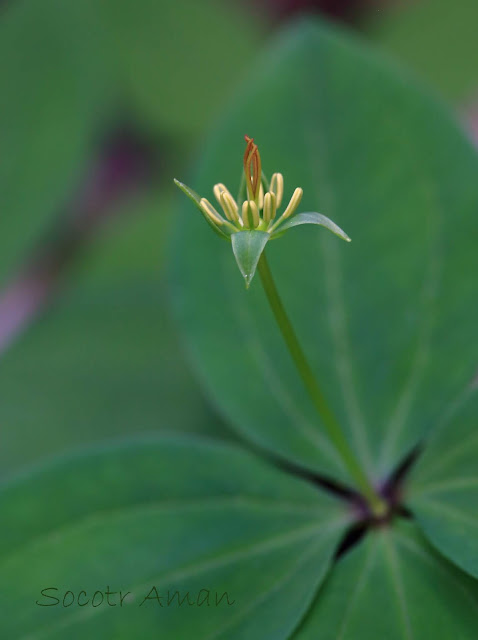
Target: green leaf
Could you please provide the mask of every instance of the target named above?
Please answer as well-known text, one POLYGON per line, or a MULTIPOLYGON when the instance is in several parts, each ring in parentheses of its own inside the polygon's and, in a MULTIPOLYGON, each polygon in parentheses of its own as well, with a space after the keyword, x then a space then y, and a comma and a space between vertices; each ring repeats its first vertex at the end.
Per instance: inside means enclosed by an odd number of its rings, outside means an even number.
POLYGON ((418 523, 429 540, 446 556, 467 572, 478 578, 478 547, 477 543, 478 529, 478 436, 477 426, 478 402, 476 385, 461 401, 452 414, 448 416, 442 428, 431 441, 413 469, 407 486, 406 503, 413 511, 418 523))
POLYGON ((263 640, 267 638, 286 639, 297 625, 327 570, 333 553, 349 519, 341 505, 309 485, 271 467, 238 449, 196 440, 162 439, 127 441, 121 446, 63 459, 17 479, 0 491, 0 508, 4 525, 0 531, 0 589, 2 597, 1 635, 6 638, 34 636, 40 640, 95 638, 118 640, 133 638, 203 638, 263 640), (108 588, 117 594, 111 600, 117 606, 90 606, 93 592, 108 588), (68 589, 77 596, 84 589, 90 605, 62 607, 62 598, 68 589), (183 598, 188 592, 195 606, 167 604, 169 590, 171 600, 177 590, 183 598), (59 589, 46 594, 60 598, 60 606, 42 607, 35 602, 54 604, 40 593, 48 586, 59 589), (198 593, 210 590, 210 605, 198 606, 198 593), (215 605, 216 591, 220 597, 226 591, 232 604, 215 605), (163 603, 151 599, 139 606, 154 586, 163 603), (119 591, 131 594, 119 605, 119 591))
MULTIPOLYGON (((439 421, 474 376, 478 359, 476 286, 478 221, 478 158, 475 150, 447 111, 402 72, 347 34, 311 20, 297 24, 277 41, 256 64, 239 95, 210 138, 193 183, 201 194, 220 181, 230 186, 237 185, 243 151, 243 133, 253 135, 260 147, 264 171, 284 173, 286 193, 301 185, 305 210, 320 210, 348 232, 353 242, 346 246, 327 233, 292 233, 268 247, 268 258, 282 298, 322 388, 347 435, 348 440, 375 483, 381 483, 419 440, 439 421)), ((189 203, 184 201, 178 222, 183 232, 174 249, 175 304, 194 365, 215 404, 237 431, 268 451, 313 470, 350 481, 324 436, 324 429, 301 385, 260 287, 241 291, 228 247, 219 244, 201 220, 192 220, 189 203), (203 286, 214 276, 214 287, 203 286)))
POLYGON ((293 636, 295 640, 384 640, 448 640, 453 637, 462 640, 475 640, 478 632, 478 584, 454 568, 431 549, 411 524, 402 523, 392 530, 386 529, 375 531, 338 562, 323 588, 299 632, 293 636))
POLYGON ((478 19, 478 4, 473 0, 455 0, 452 4, 447 0, 422 0, 418 3, 392 3, 379 11, 371 10, 370 15, 363 23, 368 36, 379 44, 381 48, 389 52, 412 68, 441 92, 446 98, 461 101, 475 97, 477 79, 475 59, 476 47, 476 26, 478 19), (442 46, 450 37, 455 34, 453 47, 442 46))
POLYGON ((105 0, 98 4, 104 20, 104 39, 110 43, 124 97, 136 116, 159 135, 185 135, 197 134, 229 93, 236 77, 251 65, 263 31, 261 21, 256 12, 249 12, 236 3, 219 0, 134 0, 105 0))
POLYGON ((255 274, 258 262, 263 251, 267 243, 271 236, 267 232, 254 230, 243 231, 232 234, 231 239, 233 252, 238 266, 245 280, 246 288, 249 288, 251 282, 255 274))
POLYGON ((289 229, 298 226, 306 224, 313 224, 323 226, 339 237, 348 242, 352 241, 351 240, 346 233, 331 220, 322 214, 315 212, 304 212, 296 215, 281 225, 273 235, 274 238, 280 235, 289 229))
POLYGON ((105 115, 105 105, 109 102, 111 88, 106 72, 103 48, 91 2, 66 3, 61 0, 49 0, 39 3, 34 0, 2 5, 0 25, 0 136, 1 144, 0 169, 0 283, 22 262, 48 226, 63 212, 78 186, 97 141, 98 128, 105 115))
POLYGON ((156 433, 160 430, 216 432, 223 427, 208 405, 187 366, 178 339, 175 325, 167 309, 167 296, 162 266, 163 241, 171 200, 163 193, 154 193, 132 201, 107 225, 97 231, 94 243, 79 256, 67 277, 69 288, 42 317, 24 332, 2 357, 0 369, 0 421, 2 428, 0 455, 0 477, 40 458, 103 439, 143 433, 156 433))

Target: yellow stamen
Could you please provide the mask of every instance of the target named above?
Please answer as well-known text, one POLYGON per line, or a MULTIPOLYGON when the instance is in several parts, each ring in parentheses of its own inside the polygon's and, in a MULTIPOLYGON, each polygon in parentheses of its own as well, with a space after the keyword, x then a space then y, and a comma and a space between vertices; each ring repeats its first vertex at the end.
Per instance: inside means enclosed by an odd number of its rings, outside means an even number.
POLYGON ((264 205, 264 189, 262 183, 260 185, 259 191, 258 206, 259 210, 262 210, 264 205))
POLYGON ((284 183, 282 174, 278 173, 274 173, 271 179, 270 188, 271 193, 274 193, 276 197, 276 207, 279 208, 281 204, 283 195, 284 183))
POLYGON ((226 186, 221 183, 219 183, 214 186, 213 191, 216 198, 219 204, 221 204, 220 199, 220 194, 223 192, 230 193, 226 186))
POLYGON ((227 218, 232 221, 237 223, 241 223, 238 212, 238 207, 236 201, 232 197, 230 193, 226 190, 221 192, 220 198, 220 202, 223 209, 225 213, 227 218))
POLYGON ((260 222, 260 219, 258 207, 255 201, 251 200, 249 203, 250 213, 252 214, 253 226, 255 227, 259 226, 260 222))
POLYGON ((303 192, 302 188, 296 188, 286 209, 280 218, 285 219, 291 216, 296 210, 302 198, 303 192))
POLYGON ((212 220, 215 224, 222 225, 225 221, 216 210, 213 206, 205 197, 200 200, 200 205, 205 214, 212 220))
POLYGON ((244 201, 242 205, 242 218, 244 226, 244 227, 248 228, 250 227, 249 220, 249 203, 248 201, 244 201))
POLYGON ((267 224, 273 220, 275 216, 276 212, 275 200, 276 200, 275 194, 269 192, 265 194, 264 200, 263 215, 263 219, 267 224))

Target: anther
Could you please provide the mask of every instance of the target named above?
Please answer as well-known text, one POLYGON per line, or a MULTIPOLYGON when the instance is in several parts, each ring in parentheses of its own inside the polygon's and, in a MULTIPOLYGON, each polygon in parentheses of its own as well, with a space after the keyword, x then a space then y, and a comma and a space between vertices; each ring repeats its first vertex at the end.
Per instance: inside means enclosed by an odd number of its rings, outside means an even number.
POLYGON ((213 191, 214 194, 219 204, 221 204, 220 197, 222 192, 226 192, 230 194, 229 190, 227 188, 224 184, 220 183, 219 183, 214 186, 213 191))
POLYGON ((200 200, 200 205, 205 214, 216 224, 221 225, 225 222, 224 220, 212 205, 205 197, 200 200))
POLYGON ((264 190, 262 182, 261 182, 259 190, 258 205, 259 210, 262 210, 264 205, 264 190))
POLYGON ((269 192, 264 195, 263 218, 264 222, 268 224, 270 222, 274 219, 276 211, 275 200, 276 199, 275 194, 269 192))
POLYGON ((244 201, 242 205, 242 218, 245 229, 250 227, 249 214, 249 203, 248 201, 244 201))
POLYGON ((296 188, 286 209, 282 215, 281 218, 284 220, 292 215, 296 210, 302 198, 303 192, 302 188, 296 188))
POLYGON ((221 192, 220 198, 220 202, 223 209, 225 213, 227 218, 232 221, 237 223, 241 223, 238 212, 238 207, 236 202, 231 195, 227 190, 221 192))
POLYGON ((249 206, 250 214, 252 215, 253 227, 258 227, 260 223, 260 219, 258 207, 255 201, 251 200, 250 202, 249 200, 249 206))
POLYGON ((278 173, 273 173, 270 184, 270 191, 275 194, 276 198, 276 207, 279 208, 281 204, 283 195, 284 183, 282 174, 278 173))

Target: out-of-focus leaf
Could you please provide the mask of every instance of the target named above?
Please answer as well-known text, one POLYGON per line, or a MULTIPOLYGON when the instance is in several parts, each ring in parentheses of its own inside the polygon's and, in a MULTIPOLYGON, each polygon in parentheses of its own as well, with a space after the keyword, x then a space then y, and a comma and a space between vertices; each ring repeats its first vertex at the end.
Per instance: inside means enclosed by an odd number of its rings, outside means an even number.
POLYGON ((388 640, 448 640, 453 637, 462 640, 475 640, 478 634, 478 583, 463 574, 432 550, 411 524, 403 523, 391 530, 385 529, 374 532, 340 561, 328 578, 301 629, 293 636, 295 640, 388 640))
POLYGON ((232 249, 238 266, 244 279, 248 289, 256 271, 257 265, 261 255, 270 237, 269 233, 262 231, 252 230, 250 231, 243 231, 235 233, 231 236, 232 249))
POLYGON ((130 204, 122 219, 112 221, 112 228, 106 227, 86 253, 78 259, 67 283, 68 289, 55 303, 3 356, 0 365, 0 475, 39 458, 99 439, 119 437, 135 433, 184 430, 214 431, 220 425, 208 407, 185 363, 167 307, 167 299, 163 278, 162 259, 165 224, 169 211, 169 200, 156 194, 130 204))
POLYGON ((420 0, 420 2, 400 3, 391 3, 380 10, 372 10, 364 25, 368 35, 383 48, 415 70, 426 80, 431 83, 447 98, 461 101, 475 94, 478 87, 478 72, 476 62, 476 27, 478 23, 478 3, 474 0, 420 0))
POLYGON ((63 460, 20 478, 0 491, 0 505, 3 525, 0 531, 0 633, 6 638, 28 637, 52 640, 92 637, 108 640, 169 638, 178 639, 259 640, 288 638, 311 601, 328 568, 332 555, 350 518, 341 504, 310 486, 237 449, 193 440, 162 439, 127 442, 123 446, 63 460), (90 600, 89 606, 62 607, 62 597, 67 590, 90 600), (112 605, 90 606, 94 592, 110 588, 112 605), (45 593, 60 598, 60 606, 40 607, 35 602, 50 604, 55 601, 41 595, 42 590, 51 586, 59 590, 45 593), (161 601, 151 599, 141 604, 154 587, 161 601), (130 592, 120 608, 119 591, 130 592), (174 597, 176 590, 186 602, 180 607, 174 597), (230 598, 216 606, 216 594, 230 598), (196 606, 187 606, 187 593, 196 606))
POLYGON ((85 168, 110 92, 105 70, 106 65, 96 23, 89 0, 76 3, 57 0, 11 2, 1 9, 0 25, 0 284, 13 267, 17 266, 53 217, 57 216, 77 186, 79 172, 85 168))
MULTIPOLYGON (((345 244, 328 232, 291 233, 268 246, 269 260, 282 298, 306 352, 355 452, 374 480, 380 482, 427 431, 434 427, 474 376, 478 359, 478 314, 476 274, 478 270, 478 157, 462 131, 444 110, 405 75, 351 37, 328 26, 302 22, 281 38, 258 63, 221 125, 216 127, 191 185, 206 197, 216 182, 233 185, 240 175, 244 133, 256 136, 265 172, 283 171, 287 190, 299 184, 304 190, 302 204, 306 210, 320 210, 347 231, 354 242, 345 244)), ((200 218, 191 215, 191 204, 183 197, 174 256, 174 278, 177 310, 195 367, 223 415, 242 434, 281 457, 320 472, 349 479, 325 440, 324 431, 293 367, 258 282, 245 292, 226 244, 217 241, 200 218)))
POLYGON ((464 398, 461 406, 447 418, 447 424, 439 431, 426 448, 413 470, 408 484, 406 499, 425 535, 442 553, 470 574, 478 576, 478 402, 476 388, 464 398))
POLYGON ((112 0, 105 0, 101 6, 104 22, 104 35, 111 43, 114 56, 118 64, 118 78, 132 107, 142 120, 156 131, 183 134, 197 133, 219 108, 240 74, 251 64, 258 45, 262 28, 257 12, 250 13, 238 3, 220 0, 112 0))

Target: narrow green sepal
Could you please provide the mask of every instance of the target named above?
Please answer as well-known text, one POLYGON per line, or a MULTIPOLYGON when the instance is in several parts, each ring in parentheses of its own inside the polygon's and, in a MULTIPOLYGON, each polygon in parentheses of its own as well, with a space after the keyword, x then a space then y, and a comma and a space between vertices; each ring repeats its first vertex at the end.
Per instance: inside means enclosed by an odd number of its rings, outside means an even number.
POLYGON ((348 242, 351 241, 350 237, 337 225, 331 220, 322 214, 315 212, 307 212, 303 213, 300 213, 287 220, 276 229, 272 235, 273 239, 279 237, 289 229, 293 227, 305 224, 313 224, 323 226, 342 239, 348 242))
POLYGON ((249 288, 251 282, 255 274, 259 259, 267 243, 271 236, 268 232, 254 230, 248 231, 241 231, 232 235, 231 237, 233 253, 239 268, 245 280, 246 288, 249 288))
POLYGON ((203 210, 200 204, 201 197, 192 189, 183 183, 176 179, 174 179, 174 182, 197 207, 203 216, 206 221, 217 234, 221 237, 228 240, 230 236, 217 226, 206 214, 203 210))

